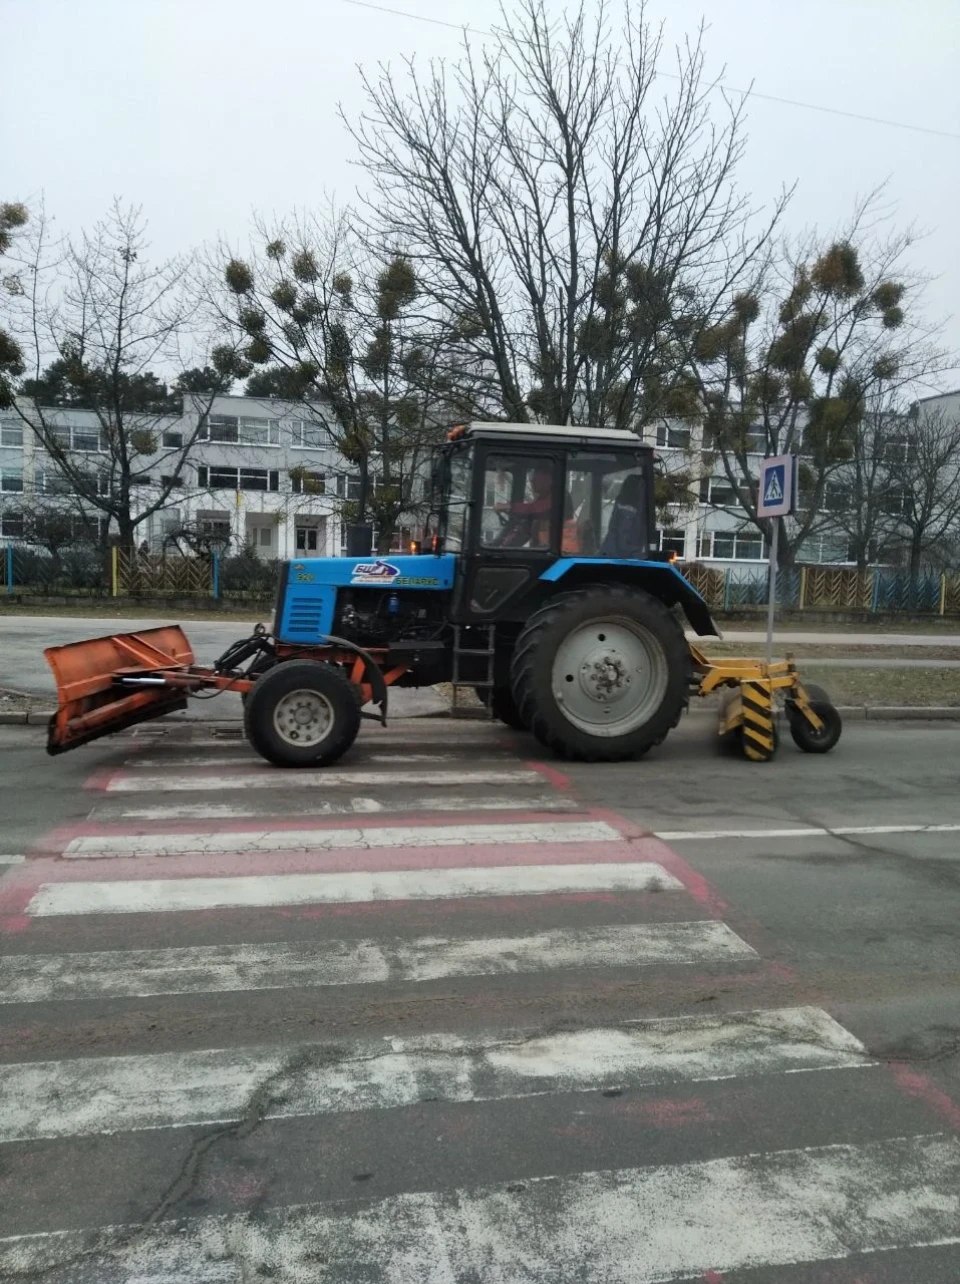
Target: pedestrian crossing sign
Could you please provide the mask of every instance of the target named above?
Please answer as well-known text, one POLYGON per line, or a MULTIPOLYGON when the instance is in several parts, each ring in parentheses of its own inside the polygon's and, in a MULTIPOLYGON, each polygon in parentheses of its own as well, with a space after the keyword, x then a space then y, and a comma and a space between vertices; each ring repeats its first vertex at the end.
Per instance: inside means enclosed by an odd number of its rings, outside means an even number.
POLYGON ((795 456, 769 457, 763 461, 760 472, 757 513, 759 517, 785 516, 792 511, 795 468, 795 456))

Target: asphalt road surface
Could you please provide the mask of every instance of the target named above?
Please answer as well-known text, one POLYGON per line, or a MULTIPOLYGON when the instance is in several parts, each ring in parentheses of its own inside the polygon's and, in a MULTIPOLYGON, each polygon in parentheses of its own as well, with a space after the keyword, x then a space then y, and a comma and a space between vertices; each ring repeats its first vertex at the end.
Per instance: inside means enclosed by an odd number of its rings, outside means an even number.
POLYGON ((283 772, 263 765, 238 737, 199 724, 155 725, 48 760, 37 728, 0 728, 0 1000, 0 1280, 72 1284, 314 1284, 635 1284, 687 1280, 726 1284, 942 1284, 960 1277, 960 728, 851 724, 832 756, 804 757, 785 736, 777 760, 758 766, 717 752, 709 718, 691 718, 644 762, 606 766, 545 761, 534 741, 495 725, 424 719, 365 726, 352 753, 326 772, 283 772))
MULTIPOLYGON (((44 648, 111 633, 157 627, 166 621, 132 617, 128 619, 11 615, 4 614, 2 620, 6 675, 2 683, 29 693, 53 694, 53 683, 43 655, 44 648)), ((777 631, 776 646, 780 651, 794 644, 837 645, 875 645, 960 647, 960 636, 948 634, 860 634, 849 632, 817 632, 777 631)), ((249 626, 237 621, 190 621, 182 625, 200 664, 209 664, 234 641, 252 631, 258 617, 251 614, 249 626)), ((758 655, 763 653, 766 640, 763 632, 724 630, 725 641, 756 643, 758 655)), ((958 662, 937 660, 906 661, 881 659, 869 662, 874 666, 902 667, 915 664, 922 667, 955 667, 958 662)), ((238 698, 228 693, 210 706, 221 716, 224 709, 239 710, 238 698)), ((845 663, 861 667, 866 660, 856 659, 845 663)), ((828 656, 816 663, 844 663, 830 660, 828 656)), ((405 692, 396 692, 399 701, 407 699, 405 692)), ((171 612, 169 623, 177 623, 175 612, 171 612)))

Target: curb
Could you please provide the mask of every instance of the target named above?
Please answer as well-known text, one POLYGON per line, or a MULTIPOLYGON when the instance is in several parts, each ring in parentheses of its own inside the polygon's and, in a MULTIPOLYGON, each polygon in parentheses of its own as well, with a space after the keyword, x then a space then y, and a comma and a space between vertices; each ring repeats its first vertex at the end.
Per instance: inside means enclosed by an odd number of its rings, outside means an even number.
POLYGON ((8 712, 2 711, 0 714, 0 726, 9 725, 27 725, 28 715, 25 711, 17 712, 8 712))
POLYGON ((894 721, 918 720, 931 721, 960 721, 960 706, 932 706, 924 707, 896 706, 882 707, 866 707, 865 715, 868 720, 875 721, 889 720, 894 721))
MULTIPOLYGON (((844 721, 960 721, 960 706, 836 706, 844 721)), ((716 716, 715 708, 704 705, 695 705, 688 710, 688 716, 700 717, 709 715, 716 716)))

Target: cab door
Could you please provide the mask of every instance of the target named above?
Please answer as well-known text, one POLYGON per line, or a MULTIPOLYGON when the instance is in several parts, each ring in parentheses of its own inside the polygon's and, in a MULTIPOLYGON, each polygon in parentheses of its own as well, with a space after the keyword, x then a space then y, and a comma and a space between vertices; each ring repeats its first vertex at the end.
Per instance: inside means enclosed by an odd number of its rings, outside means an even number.
POLYGON ((563 506, 561 457, 557 453, 512 447, 486 442, 477 450, 469 541, 462 560, 453 602, 453 621, 460 623, 493 623, 503 620, 524 620, 529 613, 529 600, 541 575, 559 555, 561 516, 563 506))

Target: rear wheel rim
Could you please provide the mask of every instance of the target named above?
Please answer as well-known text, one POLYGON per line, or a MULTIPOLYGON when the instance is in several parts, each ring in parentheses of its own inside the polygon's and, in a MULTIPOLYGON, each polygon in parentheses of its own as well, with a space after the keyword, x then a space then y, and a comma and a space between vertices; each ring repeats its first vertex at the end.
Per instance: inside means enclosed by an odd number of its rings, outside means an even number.
POLYGON ((625 616, 590 621, 576 628, 559 644, 552 667, 551 682, 553 695, 562 714, 571 725, 591 736, 612 738, 628 735, 645 725, 660 707, 667 693, 669 679, 667 658, 660 640, 643 625, 625 616))
POLYGON ((329 735, 334 723, 334 712, 332 704, 326 696, 315 690, 307 688, 290 692, 280 698, 274 709, 273 723, 276 733, 285 744, 297 747, 311 748, 319 744, 329 735))

